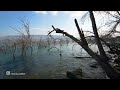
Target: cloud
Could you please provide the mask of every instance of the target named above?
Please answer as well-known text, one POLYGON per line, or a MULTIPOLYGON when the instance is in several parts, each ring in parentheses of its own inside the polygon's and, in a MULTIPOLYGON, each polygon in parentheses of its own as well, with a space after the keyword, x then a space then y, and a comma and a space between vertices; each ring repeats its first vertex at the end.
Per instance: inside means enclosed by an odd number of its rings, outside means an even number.
POLYGON ((58 13, 58 11, 33 11, 37 14, 50 14, 54 16, 56 16, 58 13))
POLYGON ((86 11, 33 11, 37 14, 49 14, 53 16, 55 16, 59 14, 60 13, 67 15, 70 17, 75 18, 76 17, 80 17, 85 14, 86 11))
POLYGON ((69 15, 71 17, 80 17, 86 12, 80 11, 63 11, 63 13, 69 15))
POLYGON ((47 14, 47 11, 33 11, 37 14, 47 14))
POLYGON ((56 16, 58 13, 58 11, 48 11, 51 15, 56 16))

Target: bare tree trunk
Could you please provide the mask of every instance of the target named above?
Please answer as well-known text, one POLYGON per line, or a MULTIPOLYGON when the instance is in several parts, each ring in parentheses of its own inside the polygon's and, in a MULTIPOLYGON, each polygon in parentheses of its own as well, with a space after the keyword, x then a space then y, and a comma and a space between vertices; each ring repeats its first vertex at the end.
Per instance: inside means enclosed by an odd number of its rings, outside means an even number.
MULTIPOLYGON (((109 78, 114 79, 120 79, 120 73, 119 73, 107 62, 109 59, 106 55, 102 45, 100 41, 99 34, 98 36, 97 28, 95 20, 94 15, 92 11, 89 11, 90 15, 90 17, 92 24, 93 30, 95 37, 96 43, 97 41, 98 48, 100 52, 100 56, 94 57, 94 59, 98 61, 101 66, 108 76, 109 78)), ((91 54, 90 52, 89 54, 91 54)))
POLYGON ((101 43, 100 40, 97 30, 97 28, 95 20, 94 15, 92 11, 89 11, 90 15, 90 17, 92 24, 93 30, 95 37, 96 42, 99 50, 100 52, 101 57, 106 58, 104 59, 108 61, 109 59, 106 55, 101 43))

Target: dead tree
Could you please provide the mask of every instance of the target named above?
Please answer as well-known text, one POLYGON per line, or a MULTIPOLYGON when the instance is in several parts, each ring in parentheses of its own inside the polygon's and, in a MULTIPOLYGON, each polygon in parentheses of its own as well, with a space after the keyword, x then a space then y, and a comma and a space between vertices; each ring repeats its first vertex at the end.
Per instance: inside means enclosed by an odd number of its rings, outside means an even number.
POLYGON ((31 56, 33 51, 32 42, 32 38, 30 34, 30 25, 29 21, 25 19, 22 19, 20 20, 22 25, 21 24, 22 30, 21 28, 17 28, 9 26, 14 30, 17 31, 20 36, 21 36, 20 40, 21 44, 21 56, 27 55, 26 54, 27 51, 30 47, 31 51, 31 56))
POLYGON ((53 30, 49 33, 53 33, 51 32, 56 31, 56 33, 60 33, 63 34, 71 39, 77 43, 91 56, 92 56, 92 58, 96 60, 105 72, 110 79, 120 79, 120 73, 110 65, 108 61, 109 59, 106 55, 101 43, 100 40, 97 30, 97 28, 93 12, 91 11, 89 11, 90 16, 92 24, 93 30, 95 37, 95 39, 97 43, 100 53, 100 55, 99 55, 91 50, 88 45, 87 41, 86 40, 83 32, 79 27, 77 20, 75 18, 75 23, 79 34, 81 39, 81 40, 78 39, 71 35, 66 32, 63 31, 65 30, 61 30, 57 28, 58 29, 54 28, 53 24, 52 26, 54 30, 53 30))
POLYGON ((16 43, 14 43, 12 47, 13 47, 14 51, 13 49, 13 60, 15 60, 15 55, 16 47, 16 43))

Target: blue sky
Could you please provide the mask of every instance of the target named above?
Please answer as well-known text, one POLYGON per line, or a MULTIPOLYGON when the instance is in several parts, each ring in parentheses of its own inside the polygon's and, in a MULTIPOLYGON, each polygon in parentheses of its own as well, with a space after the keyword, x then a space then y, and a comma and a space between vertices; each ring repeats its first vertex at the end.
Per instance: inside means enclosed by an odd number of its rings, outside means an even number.
MULTIPOLYGON (((36 35, 41 35, 39 34, 45 35, 49 32, 47 31, 51 31, 52 29, 51 25, 53 25, 57 28, 58 28, 62 29, 71 34, 77 36, 78 34, 77 35, 77 30, 74 23, 74 19, 77 18, 78 21, 81 28, 83 28, 83 30, 91 30, 91 24, 89 18, 90 17, 87 17, 85 22, 83 23, 85 24, 82 23, 80 18, 86 13, 87 13, 86 11, 82 12, 84 11, 0 11, 0 36, 14 35, 18 34, 15 31, 10 28, 10 26, 15 27, 19 27, 21 26, 20 19, 21 18, 26 17, 30 22, 30 30, 31 34, 36 35)), ((99 21, 100 17, 98 14, 96 20, 101 25, 99 21)), ((54 32, 53 34, 55 34, 54 32)))

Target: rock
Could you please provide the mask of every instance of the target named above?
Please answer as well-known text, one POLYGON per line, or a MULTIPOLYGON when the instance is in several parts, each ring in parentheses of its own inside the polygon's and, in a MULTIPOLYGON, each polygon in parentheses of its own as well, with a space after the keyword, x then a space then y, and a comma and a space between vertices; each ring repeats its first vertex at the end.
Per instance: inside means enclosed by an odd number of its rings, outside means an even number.
POLYGON ((118 58, 117 57, 114 61, 114 63, 119 64, 120 64, 120 59, 118 58))
POLYGON ((82 70, 83 69, 80 68, 76 69, 76 70, 71 72, 67 71, 67 77, 70 79, 82 79, 83 75, 82 74, 82 70))
POLYGON ((67 77, 70 79, 78 79, 74 74, 74 73, 67 71, 67 77))
POLYGON ((97 67, 96 65, 90 65, 90 67, 94 68, 98 68, 97 67))
POLYGON ((115 69, 119 71, 120 71, 120 65, 118 65, 114 66, 115 69))
POLYGON ((91 65, 88 65, 92 68, 97 68, 98 63, 91 63, 91 65))

